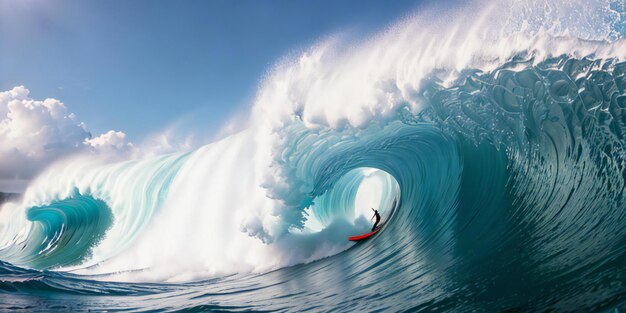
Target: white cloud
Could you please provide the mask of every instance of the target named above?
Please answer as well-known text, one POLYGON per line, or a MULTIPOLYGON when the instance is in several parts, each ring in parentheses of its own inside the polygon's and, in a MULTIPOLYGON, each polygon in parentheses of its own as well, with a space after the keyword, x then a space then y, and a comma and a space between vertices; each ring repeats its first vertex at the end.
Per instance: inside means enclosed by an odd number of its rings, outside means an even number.
POLYGON ((175 127, 171 127, 160 132, 149 135, 144 141, 140 143, 141 150, 141 154, 143 157, 147 157, 183 151, 189 151, 195 148, 197 145, 192 134, 182 132, 175 127))
POLYGON ((126 134, 120 131, 111 130, 106 133, 94 138, 88 138, 84 140, 84 144, 89 146, 95 151, 102 153, 118 155, 130 156, 136 153, 136 149, 134 145, 126 140, 126 134))
POLYGON ((35 100, 29 97, 29 90, 23 86, 18 86, 8 91, 0 92, 0 186, 11 186, 14 181, 14 187, 7 191, 18 191, 23 188, 24 182, 34 178, 45 166, 62 157, 81 152, 86 152, 110 154, 112 153, 127 156, 133 154, 135 149, 132 143, 128 142, 125 134, 121 132, 111 131, 94 138, 83 123, 77 120, 76 116, 67 109, 63 103, 55 99, 35 100))

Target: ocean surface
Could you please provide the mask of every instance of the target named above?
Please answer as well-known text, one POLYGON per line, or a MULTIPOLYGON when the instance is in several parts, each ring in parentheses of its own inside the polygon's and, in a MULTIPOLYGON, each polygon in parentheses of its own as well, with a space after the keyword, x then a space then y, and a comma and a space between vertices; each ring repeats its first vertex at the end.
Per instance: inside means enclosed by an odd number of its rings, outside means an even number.
POLYGON ((291 59, 280 61, 260 84, 255 101, 236 133, 192 151, 128 160, 111 161, 82 155, 56 163, 30 185, 21 199, 2 205, 0 217, 0 311, 110 311, 147 312, 170 311, 201 312, 208 311, 465 312, 626 312, 626 45, 623 1, 515 1, 502 3, 474 2, 458 8, 430 8, 421 10, 376 33, 360 37, 332 36, 291 59), (353 244, 346 237, 369 231, 373 207, 381 212, 385 224, 381 231, 371 239, 353 244))

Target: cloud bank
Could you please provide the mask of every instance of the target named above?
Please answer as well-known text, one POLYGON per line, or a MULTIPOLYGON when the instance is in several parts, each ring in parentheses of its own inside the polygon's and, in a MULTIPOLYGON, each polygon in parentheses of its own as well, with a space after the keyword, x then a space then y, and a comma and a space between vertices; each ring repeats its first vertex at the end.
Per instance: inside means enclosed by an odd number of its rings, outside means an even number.
POLYGON ((137 150, 133 144, 127 140, 126 135, 122 132, 112 130, 94 138, 83 122, 78 121, 76 115, 70 112, 63 103, 55 99, 36 100, 29 97, 29 90, 23 86, 18 86, 8 91, 0 92, 0 191, 22 191, 28 182, 52 162, 66 156, 79 153, 92 153, 96 155, 105 155, 128 156, 135 154, 137 150))

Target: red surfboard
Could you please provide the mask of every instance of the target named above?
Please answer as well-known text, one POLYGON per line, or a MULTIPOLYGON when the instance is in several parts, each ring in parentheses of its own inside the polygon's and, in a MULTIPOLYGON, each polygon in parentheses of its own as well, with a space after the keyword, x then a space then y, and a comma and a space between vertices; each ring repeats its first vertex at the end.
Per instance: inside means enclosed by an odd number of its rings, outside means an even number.
POLYGON ((347 239, 350 241, 358 241, 366 239, 372 236, 377 233, 380 229, 380 227, 379 227, 374 230, 374 231, 364 234, 356 236, 352 236, 347 239))

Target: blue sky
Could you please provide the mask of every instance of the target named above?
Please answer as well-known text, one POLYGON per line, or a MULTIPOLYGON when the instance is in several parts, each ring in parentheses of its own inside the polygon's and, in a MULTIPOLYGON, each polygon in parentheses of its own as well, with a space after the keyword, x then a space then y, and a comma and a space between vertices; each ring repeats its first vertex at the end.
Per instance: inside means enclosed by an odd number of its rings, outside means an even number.
POLYGON ((24 84, 35 99, 54 98, 62 100, 95 135, 113 129, 124 131, 132 140, 140 140, 150 133, 159 131, 177 120, 188 120, 207 131, 215 131, 235 112, 251 104, 258 84, 262 77, 280 58, 297 52, 334 33, 347 33, 358 38, 376 32, 418 8, 418 1, 212 1, 74 1, 0 0, 0 92, 24 84))

